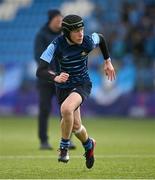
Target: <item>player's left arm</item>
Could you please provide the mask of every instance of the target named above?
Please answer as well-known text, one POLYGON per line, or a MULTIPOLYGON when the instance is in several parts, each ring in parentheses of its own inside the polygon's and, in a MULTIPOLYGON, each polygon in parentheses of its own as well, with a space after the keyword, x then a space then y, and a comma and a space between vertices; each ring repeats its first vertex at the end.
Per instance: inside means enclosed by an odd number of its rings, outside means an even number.
POLYGON ((108 49, 104 36, 102 34, 98 34, 100 39, 99 46, 101 51, 103 55, 105 60, 104 63, 104 71, 107 76, 108 76, 108 79, 112 81, 113 80, 116 78, 115 70, 111 62, 111 60, 108 49))
POLYGON ((112 64, 108 49, 104 36, 102 34, 94 33, 93 36, 94 36, 93 38, 96 45, 98 44, 101 51, 103 55, 105 61, 104 62, 104 70, 105 74, 109 77, 107 78, 112 81, 113 80, 116 78, 115 70, 112 64))

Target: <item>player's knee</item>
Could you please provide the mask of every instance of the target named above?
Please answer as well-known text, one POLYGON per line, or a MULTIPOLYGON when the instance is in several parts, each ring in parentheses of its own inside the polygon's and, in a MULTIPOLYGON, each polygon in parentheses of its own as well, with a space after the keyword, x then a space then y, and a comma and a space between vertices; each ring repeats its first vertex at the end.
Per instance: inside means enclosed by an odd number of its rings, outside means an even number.
POLYGON ((62 103, 61 110, 61 114, 62 116, 69 115, 73 114, 73 110, 69 107, 71 106, 63 105, 62 103))

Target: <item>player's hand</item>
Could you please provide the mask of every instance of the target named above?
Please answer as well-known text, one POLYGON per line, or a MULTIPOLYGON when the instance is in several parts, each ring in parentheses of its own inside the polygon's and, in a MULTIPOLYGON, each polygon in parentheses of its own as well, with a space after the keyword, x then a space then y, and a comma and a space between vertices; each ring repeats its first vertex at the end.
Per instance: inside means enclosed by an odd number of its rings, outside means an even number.
POLYGON ((62 73, 54 78, 54 81, 59 83, 63 83, 67 81, 69 77, 69 74, 64 72, 62 72, 62 73))
POLYGON ((104 71, 108 78, 108 80, 112 80, 111 81, 115 79, 116 77, 115 71, 110 59, 110 58, 107 60, 105 60, 104 65, 104 71))

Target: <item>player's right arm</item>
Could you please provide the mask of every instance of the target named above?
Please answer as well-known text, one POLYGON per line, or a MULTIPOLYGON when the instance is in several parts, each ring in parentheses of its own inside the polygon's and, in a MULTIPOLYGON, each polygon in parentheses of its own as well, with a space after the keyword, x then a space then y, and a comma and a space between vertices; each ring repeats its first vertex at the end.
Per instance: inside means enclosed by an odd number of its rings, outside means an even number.
POLYGON ((43 53, 40 58, 39 66, 38 67, 36 72, 36 76, 41 79, 47 80, 49 82, 54 82, 54 81, 59 83, 63 83, 66 82, 69 76, 70 75, 64 72, 60 73, 60 75, 58 75, 53 71, 49 69, 50 62, 53 60, 53 57, 56 50, 56 47, 54 43, 51 43, 43 53))

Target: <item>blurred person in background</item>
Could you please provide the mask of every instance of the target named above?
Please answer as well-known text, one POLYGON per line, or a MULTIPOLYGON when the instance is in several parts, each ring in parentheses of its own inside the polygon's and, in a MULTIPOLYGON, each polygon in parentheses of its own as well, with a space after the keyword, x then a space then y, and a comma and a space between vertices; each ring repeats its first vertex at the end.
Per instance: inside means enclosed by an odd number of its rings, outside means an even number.
MULTIPOLYGON (((38 134, 40 141, 40 149, 51 150, 53 146, 49 144, 48 139, 47 130, 48 132, 48 121, 51 109, 52 104, 51 101, 52 99, 55 95, 55 84, 47 81, 43 79, 39 79, 37 83, 38 90, 39 94, 39 105, 38 124, 38 134)), ((60 11, 56 9, 52 9, 48 11, 48 22, 40 29, 35 38, 34 48, 34 52, 35 60, 37 63, 37 65, 39 65, 40 57, 43 52, 51 42, 52 40, 61 34, 61 30, 62 16, 60 11)), ((76 148, 73 142, 71 141, 70 145, 70 149, 74 149, 76 148)), ((52 62, 50 68, 55 71, 55 66, 52 62)))
POLYGON ((84 155, 86 159, 86 167, 89 169, 93 167, 95 159, 94 158, 94 154, 95 140, 89 137, 86 128, 82 124, 81 120, 80 107, 83 102, 88 98, 91 91, 92 85, 88 72, 87 62, 88 60, 88 55, 94 48, 99 47, 100 48, 105 60, 104 63, 104 70, 109 80, 115 79, 115 71, 112 65, 105 39, 102 34, 94 33, 90 36, 84 34, 84 24, 83 20, 80 16, 76 15, 69 15, 63 18, 62 25, 62 29, 64 34, 55 39, 46 49, 41 56, 41 60, 38 68, 36 74, 38 78, 44 78, 48 81, 52 83, 54 81, 56 84, 56 92, 59 103, 61 106, 60 108, 62 120, 61 121, 61 137, 59 150, 60 150, 58 161, 66 163, 69 161, 69 155, 68 151, 70 143, 70 138, 73 131, 75 135, 81 142, 85 151, 84 155), (49 70, 50 65, 53 60, 56 60, 58 64, 56 72, 49 70))

